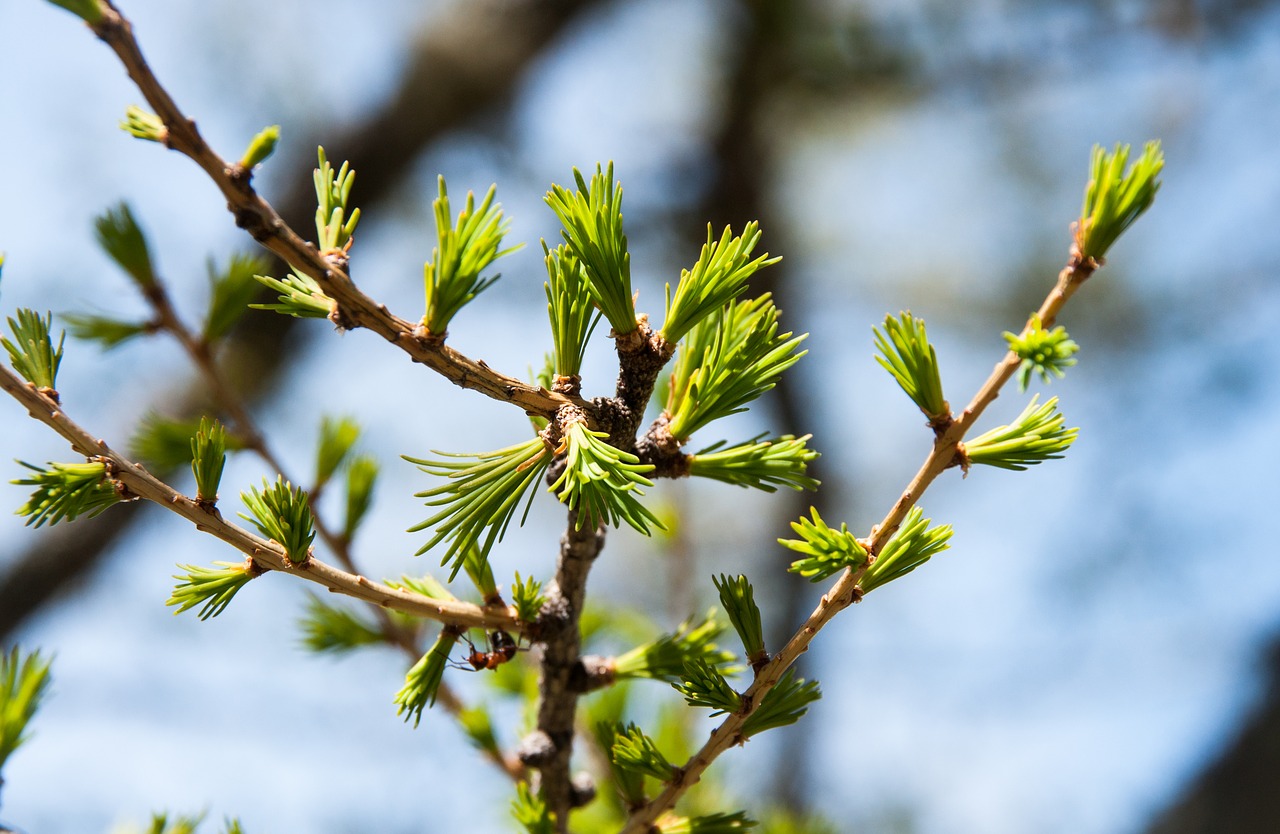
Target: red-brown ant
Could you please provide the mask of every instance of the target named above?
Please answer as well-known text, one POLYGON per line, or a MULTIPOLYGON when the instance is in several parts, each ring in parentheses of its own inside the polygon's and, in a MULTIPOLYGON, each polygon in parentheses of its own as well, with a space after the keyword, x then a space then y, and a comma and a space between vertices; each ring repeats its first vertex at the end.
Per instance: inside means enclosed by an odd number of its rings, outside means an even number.
POLYGON ((512 660, 519 649, 515 641, 510 634, 502 630, 487 632, 488 651, 480 651, 472 641, 465 634, 461 635, 470 648, 470 653, 464 657, 464 663, 454 663, 454 667, 470 671, 491 670, 496 671, 499 666, 512 660))

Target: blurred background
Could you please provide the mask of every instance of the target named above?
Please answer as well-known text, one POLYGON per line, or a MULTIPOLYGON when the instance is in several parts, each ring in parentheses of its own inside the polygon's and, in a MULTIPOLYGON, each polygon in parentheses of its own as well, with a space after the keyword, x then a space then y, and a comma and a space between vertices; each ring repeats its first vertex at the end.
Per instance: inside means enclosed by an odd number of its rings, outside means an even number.
MULTIPOLYGON (((538 238, 557 234, 541 195, 572 170, 613 160, 622 183, 639 308, 660 316, 664 285, 695 260, 706 225, 761 220, 765 247, 785 261, 762 274, 793 331, 809 333, 809 356, 752 413, 693 442, 812 431, 824 488, 816 495, 757 495, 719 484, 663 483, 650 496, 682 521, 674 543, 612 533, 591 583, 598 602, 641 608, 669 625, 710 605, 712 572, 745 570, 760 592, 767 628, 790 634, 821 591, 785 574, 786 553, 772 543, 809 505, 863 533, 881 518, 929 449, 919 413, 872 360, 871 326, 903 308, 927 319, 953 407, 965 403, 1064 265, 1094 143, 1163 141, 1168 164, 1155 206, 1121 241, 1060 319, 1081 346, 1080 364, 1049 389, 1081 436, 1068 458, 1024 473, 948 471, 921 502, 928 516, 956 527, 952 550, 838 618, 803 661, 825 695, 803 722, 727 754, 715 770, 749 811, 775 804, 820 812, 839 832, 1156 834, 1280 831, 1280 576, 1268 523, 1278 497, 1276 438, 1280 244, 1280 9, 1250 0, 1147 0, 1074 2, 777 0, 253 2, 184 3, 123 1, 156 73, 223 156, 236 158, 255 131, 279 122, 283 143, 257 179, 262 191, 308 236, 315 144, 357 169, 353 200, 364 212, 351 263, 355 281, 405 319, 418 317, 437 173, 458 193, 494 183, 524 250, 502 261, 503 280, 454 320, 450 344, 520 377, 549 349, 538 238)), ((303 584, 268 575, 209 623, 165 609, 175 565, 235 557, 156 507, 126 507, 51 533, 0 514, 0 641, 54 651, 54 694, 5 772, 2 819, 31 832, 99 832, 144 820, 153 809, 240 816, 250 832, 506 831, 509 788, 442 713, 406 728, 390 704, 406 665, 391 652, 317 659, 298 646, 303 584)), ((146 315, 142 301, 93 243, 92 217, 128 199, 188 321, 198 321, 207 290, 206 261, 249 249, 212 186, 188 160, 118 130, 125 106, 142 101, 114 58, 72 15, 36 1, 0 3, 3 308, 146 315)), ((307 473, 321 413, 356 417, 385 474, 355 555, 371 577, 430 570, 407 528, 426 516, 414 493, 433 484, 397 456, 498 448, 528 437, 522 415, 435 378, 371 335, 252 313, 228 357, 291 468, 307 473)), ((70 344, 59 387, 69 415, 120 447, 142 415, 191 401, 192 369, 173 343, 144 339, 104 354, 91 344, 70 344)), ((494 554, 496 573, 548 575, 563 515, 547 498, 494 554)), ((11 403, 0 403, 0 458, 68 460, 67 446, 11 403)), ((586 395, 612 391, 611 345, 597 337, 584 372, 586 395)), ((223 480, 224 500, 268 473, 257 460, 235 459, 223 480)), ((981 423, 983 430, 1019 412, 1026 398, 1010 388, 981 423)), ((455 673, 464 696, 480 695, 480 681, 455 673)), ((22 505, 23 487, 2 486, 5 505, 22 505)))

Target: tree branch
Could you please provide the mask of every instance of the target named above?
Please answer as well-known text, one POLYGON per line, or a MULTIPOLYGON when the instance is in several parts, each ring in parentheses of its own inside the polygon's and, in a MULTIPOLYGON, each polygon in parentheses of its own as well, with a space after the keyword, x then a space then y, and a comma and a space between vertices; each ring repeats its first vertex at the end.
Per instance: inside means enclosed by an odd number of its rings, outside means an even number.
POLYGON ((290 562, 283 548, 223 519, 217 509, 207 509, 154 476, 143 467, 116 452, 68 418, 56 402, 0 365, 0 387, 25 407, 33 418, 47 425, 68 441, 76 453, 109 463, 114 477, 134 496, 144 498, 169 509, 193 523, 197 529, 221 539, 252 558, 258 567, 292 573, 334 591, 387 608, 462 627, 522 631, 524 627, 517 618, 513 609, 486 608, 455 600, 436 600, 408 591, 392 588, 334 567, 313 558, 296 565, 290 562))
POLYGON ((522 743, 522 758, 525 764, 537 768, 541 773, 540 792, 550 811, 556 815, 558 832, 568 832, 569 811, 581 803, 575 800, 570 764, 573 748, 577 699, 586 692, 587 676, 582 666, 579 624, 584 602, 586 581, 592 565, 605 545, 604 525, 578 527, 578 513, 570 511, 566 531, 562 537, 554 581, 547 587, 547 599, 538 622, 543 650, 539 688, 540 699, 536 732, 522 743))
MULTIPOLYGON (((597 0, 549 0, 535 4, 516 2, 469 4, 434 21, 415 47, 394 95, 370 118, 343 135, 326 137, 326 143, 360 172, 359 193, 366 208, 384 199, 403 179, 403 172, 432 139, 502 101, 520 78, 524 69, 579 11, 597 4, 597 0)), ((0 579, 0 640, 68 583, 92 569, 112 542, 127 531, 136 514, 114 513, 55 530, 17 558, 0 579)), ((279 370, 285 354, 278 346, 297 320, 286 316, 268 316, 253 327, 234 330, 229 351, 239 369, 233 376, 255 385, 258 397, 279 370)), ((306 223, 314 213, 314 196, 308 176, 280 202, 282 216, 294 223, 306 223)), ((203 392, 176 380, 165 385, 165 407, 176 413, 190 413, 203 392)))
POLYGON ((315 280, 336 305, 330 317, 342 329, 367 328, 404 350, 414 361, 425 365, 461 387, 476 390, 492 398, 513 403, 529 413, 551 418, 565 404, 588 405, 492 370, 482 360, 474 360, 450 348, 418 326, 396 316, 359 290, 345 270, 344 257, 318 251, 314 245, 302 239, 252 187, 251 172, 236 163, 227 163, 204 141, 194 122, 184 115, 146 63, 128 21, 107 0, 103 0, 106 10, 101 20, 90 28, 117 54, 128 74, 167 129, 166 145, 192 159, 220 189, 236 222, 268 250, 315 280))
MULTIPOLYGON (((766 664, 757 670, 753 683, 742 695, 743 710, 729 716, 711 732, 709 739, 666 784, 658 796, 633 813, 621 830, 622 834, 646 834, 661 814, 672 808, 689 787, 698 782, 703 772, 725 750, 744 741, 741 731, 747 719, 793 663, 803 654, 819 631, 838 613, 862 598, 862 592, 858 585, 869 565, 857 571, 846 570, 822 597, 817 607, 781 650, 766 664)), ((958 419, 936 438, 932 449, 919 470, 885 517, 863 542, 870 554, 877 554, 897 530, 909 511, 938 476, 955 463, 962 439, 1022 362, 1013 352, 1007 352, 958 419)), ((1039 315, 1046 328, 1051 326, 1065 303, 1098 266, 1096 261, 1081 258, 1074 248, 1069 263, 1060 273, 1056 284, 1041 306, 1039 315)))

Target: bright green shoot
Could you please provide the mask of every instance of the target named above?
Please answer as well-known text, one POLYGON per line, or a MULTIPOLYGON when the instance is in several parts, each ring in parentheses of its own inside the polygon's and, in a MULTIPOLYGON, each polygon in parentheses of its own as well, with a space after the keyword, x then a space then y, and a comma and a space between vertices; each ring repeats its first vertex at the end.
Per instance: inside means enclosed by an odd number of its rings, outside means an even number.
POLYGON ((1076 232, 1076 246, 1081 257, 1101 262, 1111 245, 1150 207, 1161 184, 1158 177, 1163 168, 1164 158, 1158 141, 1147 142, 1140 157, 1126 169, 1131 146, 1119 144, 1109 153, 1100 146, 1094 146, 1091 162, 1091 179, 1086 189, 1082 211, 1076 232))
POLYGON ((26 524, 37 528, 47 523, 52 526, 62 521, 73 521, 80 516, 95 517, 111 506, 123 500, 114 483, 108 478, 106 465, 99 461, 72 463, 49 463, 47 469, 20 461, 21 465, 33 471, 35 475, 29 478, 13 480, 13 484, 37 487, 25 505, 18 509, 17 514, 27 517, 26 524))
POLYGON ((779 311, 766 294, 756 299, 728 304, 720 313, 705 320, 690 332, 673 371, 667 408, 669 432, 677 439, 684 440, 710 422, 745 410, 748 403, 774 387, 779 376, 806 353, 797 349, 806 336, 793 337, 791 332, 779 333, 779 311))
POLYGON ((186 573, 172 577, 181 580, 165 604, 169 606, 178 606, 175 615, 182 613, 198 605, 202 606, 197 616, 203 621, 219 615, 230 603, 238 591, 259 574, 250 559, 239 562, 215 561, 213 569, 191 565, 178 565, 186 573))
POLYGON ((1047 460, 1060 459, 1077 437, 1079 428, 1065 428, 1065 419, 1057 409, 1058 398, 1054 397, 1042 404, 1038 402, 1038 397, 1034 397, 1012 424, 991 430, 969 441, 964 444, 963 465, 982 464, 1010 470, 1022 470, 1047 460))
POLYGON ((39 651, 34 651, 22 656, 16 645, 7 652, 0 653, 0 772, 14 751, 29 739, 28 725, 48 693, 50 682, 50 659, 41 656, 39 651))
POLYGON ((502 240, 511 223, 504 219, 500 205, 493 203, 497 186, 491 186, 478 208, 473 193, 468 191, 465 205, 454 223, 452 216, 445 181, 442 175, 438 180, 439 196, 433 203, 437 240, 431 260, 424 265, 425 313, 422 322, 430 335, 443 338, 452 319, 460 309, 499 279, 499 274, 482 278, 481 273, 498 258, 517 250, 520 246, 501 249, 502 240))
POLYGON ((56 398, 56 378, 63 356, 65 333, 61 335, 55 349, 51 339, 50 330, 52 316, 48 313, 43 317, 29 309, 22 308, 16 311, 16 318, 8 318, 13 340, 0 336, 0 342, 8 353, 15 371, 42 392, 56 398))
POLYGON ((944 399, 935 349, 928 341, 924 320, 914 317, 908 312, 903 312, 898 319, 886 315, 883 332, 878 328, 874 328, 876 346, 880 352, 875 361, 890 373, 931 422, 939 421, 950 416, 949 404, 944 399))
POLYGON ((664 529, 662 522, 639 502, 636 497, 643 494, 639 487, 652 487, 654 483, 643 476, 654 468, 652 464, 640 464, 636 456, 613 447, 606 442, 607 434, 588 429, 584 423, 575 422, 567 430, 565 436, 567 455, 564 471, 550 489, 571 509, 578 512, 577 528, 603 523, 616 527, 623 521, 647 536, 651 526, 664 529))
POLYGON ((616 336, 634 332, 637 327, 631 287, 630 262, 621 209, 622 187, 614 181, 613 166, 611 162, 606 172, 598 165, 589 185, 577 168, 572 171, 578 188, 574 192, 554 184, 544 199, 559 218, 564 228, 563 238, 585 270, 593 300, 609 322, 616 336))
POLYGON ((780 258, 769 258, 767 253, 752 259, 752 253, 761 236, 757 223, 747 223, 741 236, 734 237, 727 226, 718 241, 713 239, 711 224, 707 228, 707 240, 692 271, 683 269, 674 297, 668 284, 666 317, 661 333, 668 342, 676 343, 694 326, 739 296, 745 289, 749 280, 759 269, 778 262, 780 258))

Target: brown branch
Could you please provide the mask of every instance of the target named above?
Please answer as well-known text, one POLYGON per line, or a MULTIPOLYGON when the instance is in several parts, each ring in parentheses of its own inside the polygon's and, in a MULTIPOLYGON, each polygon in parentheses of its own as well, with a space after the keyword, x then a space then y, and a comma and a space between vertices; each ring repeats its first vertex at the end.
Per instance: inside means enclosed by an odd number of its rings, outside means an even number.
MULTIPOLYGON (((386 198, 403 179, 404 171, 431 140, 491 107, 501 104, 521 77, 524 69, 575 15, 597 0, 549 0, 538 3, 501 3, 469 5, 435 19, 414 48, 394 95, 366 121, 324 142, 359 170, 359 194, 366 209, 386 198)), ((18 627, 22 621, 68 584, 89 572, 116 539, 126 534, 136 513, 112 513, 53 530, 12 562, 0 578, 0 639, 18 627)), ((234 330, 227 347, 237 366, 235 376, 254 388, 254 398, 263 394, 289 354, 278 348, 298 320, 287 316, 265 316, 253 326, 234 330)), ((309 176, 290 178, 297 184, 280 203, 282 216, 298 224, 309 223, 316 209, 309 176)), ((173 379, 165 387, 165 406, 179 414, 193 411, 204 390, 173 379)))
MULTIPOLYGON (((585 524, 578 530, 579 512, 569 511, 567 529, 562 538, 556 572, 538 622, 540 642, 543 646, 537 730, 522 742, 522 761, 540 771, 540 794, 556 818, 559 833, 568 832, 569 812, 594 798, 594 785, 574 778, 570 771, 578 699, 592 687, 592 676, 583 663, 579 625, 589 573, 605 542, 605 526, 585 524)), ((614 397, 594 400, 599 425, 610 433, 608 443, 627 452, 636 449, 636 432, 662 367, 670 360, 675 347, 649 327, 646 316, 639 316, 637 330, 614 339, 620 367, 614 397)), ((549 428, 555 434, 564 432, 562 423, 581 418, 571 407, 561 411, 549 428)), ((547 476, 552 483, 558 475, 557 466, 547 476)))
POLYGON ((207 508, 155 477, 143 467, 113 450, 103 441, 95 438, 69 418, 52 398, 40 392, 5 368, 0 367, 0 387, 25 407, 33 418, 47 425, 68 441, 77 453, 106 461, 112 466, 113 475, 132 495, 147 499, 176 513, 194 524, 196 529, 221 539, 252 558, 259 567, 287 572, 322 585, 331 590, 387 608, 466 628, 500 629, 521 632, 523 628, 513 609, 486 608, 455 600, 437 600, 374 582, 360 575, 344 571, 313 558, 296 565, 291 563, 280 544, 265 540, 234 524, 227 522, 216 509, 207 508))
POLYGON ((538 622, 543 650, 539 688, 540 700, 535 733, 523 740, 521 757, 524 763, 539 770, 541 796, 557 820, 557 830, 562 834, 568 831, 569 811, 581 803, 581 791, 576 791, 570 770, 575 730, 575 712, 578 698, 587 691, 587 678, 580 659, 581 641, 579 622, 584 605, 586 580, 592 565, 605 545, 604 525, 577 527, 579 513, 570 511, 566 531, 562 537, 555 577, 546 590, 547 597, 538 622))
POLYGON ((128 74, 167 129, 166 145, 192 159, 211 179, 224 196, 238 226, 244 228, 264 247, 317 282, 334 303, 333 321, 343 329, 366 328, 401 348, 416 362, 426 365, 453 383, 550 419, 560 407, 576 401, 492 370, 483 361, 471 359, 426 334, 416 325, 396 316, 359 290, 341 265, 341 257, 327 257, 301 238, 253 188, 250 174, 237 163, 228 164, 204 141, 195 124, 181 111, 146 63, 128 21, 108 1, 104 0, 104 17, 90 28, 117 54, 128 74))
MULTIPOLYGON (((711 734, 704 746, 688 760, 658 796, 633 813, 621 830, 622 834, 643 834, 649 831, 661 814, 671 809, 688 788, 697 783, 705 770, 725 750, 744 741, 741 731, 746 721, 791 665, 803 654, 819 631, 837 614, 863 597, 858 584, 868 568, 855 571, 846 570, 822 597, 817 607, 781 650, 757 671, 752 685, 742 694, 743 710, 727 717, 711 734)), ((885 517, 863 542, 872 555, 878 553, 900 526, 906 515, 936 478, 952 464, 961 440, 1022 362, 1014 353, 1008 352, 954 423, 936 439, 932 449, 919 470, 885 517)), ((1069 264, 1060 273, 1056 284, 1038 311, 1044 327, 1051 327, 1063 305, 1099 265, 1093 260, 1083 260, 1074 249, 1069 264)))

